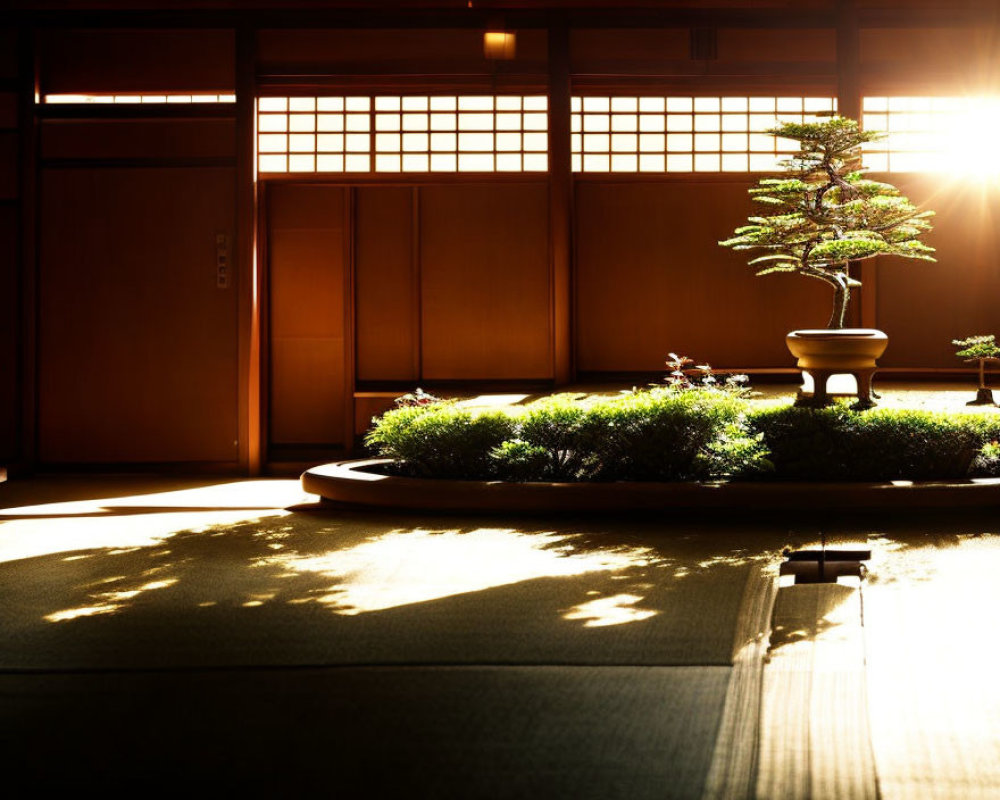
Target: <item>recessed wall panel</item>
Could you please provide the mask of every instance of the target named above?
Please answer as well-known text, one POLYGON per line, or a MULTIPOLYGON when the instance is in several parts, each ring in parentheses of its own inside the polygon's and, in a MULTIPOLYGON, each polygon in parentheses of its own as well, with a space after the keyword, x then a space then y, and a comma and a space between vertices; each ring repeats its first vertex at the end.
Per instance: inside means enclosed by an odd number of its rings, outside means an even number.
POLYGON ((345 443, 346 411, 345 306, 345 214, 346 190, 337 187, 298 185, 270 186, 267 197, 268 219, 268 277, 269 289, 270 441, 272 445, 341 445, 345 443))
POLYGON ((359 381, 417 380, 419 367, 419 310, 418 279, 413 224, 415 190, 411 188, 383 187, 364 187, 356 190, 355 255, 357 376, 359 381))
POLYGON ((934 230, 923 239, 936 249, 936 263, 896 258, 878 258, 876 262, 877 290, 877 326, 889 334, 889 346, 879 363, 885 367, 972 368, 956 357, 952 339, 984 334, 1000 335, 1000 268, 1000 189, 995 184, 966 181, 944 181, 926 177, 893 175, 889 177, 911 200, 935 211, 934 230))
POLYGON ((783 343, 786 332, 796 328, 824 327, 828 319, 830 294, 821 283, 790 275, 755 276, 746 256, 717 246, 751 213, 746 181, 719 183, 579 183, 576 192, 577 334, 578 369, 583 372, 660 371, 670 351, 718 366, 751 368, 795 366, 783 343))
POLYGON ((237 288, 217 286, 217 235, 234 236, 234 174, 231 169, 64 169, 43 171, 41 194, 38 335, 39 458, 43 462, 236 461, 237 455, 237 288))
POLYGON ((547 191, 544 185, 500 185, 446 186, 424 187, 420 192, 420 249, 423 373, 425 379, 547 379, 552 377, 547 191))

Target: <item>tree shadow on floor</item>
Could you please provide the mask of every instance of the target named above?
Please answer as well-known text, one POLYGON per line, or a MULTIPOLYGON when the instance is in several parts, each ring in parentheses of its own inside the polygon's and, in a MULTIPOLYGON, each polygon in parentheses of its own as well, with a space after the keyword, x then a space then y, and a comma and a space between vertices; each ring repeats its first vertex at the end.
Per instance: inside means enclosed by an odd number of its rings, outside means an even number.
POLYGON ((177 533, 149 545, 54 553, 0 564, 0 628, 10 645, 0 656, 0 667, 30 669, 430 663, 484 664, 728 664, 747 579, 776 559, 786 536, 698 525, 680 528, 627 519, 566 521, 492 518, 424 517, 417 526, 411 516, 344 513, 295 513, 177 533))

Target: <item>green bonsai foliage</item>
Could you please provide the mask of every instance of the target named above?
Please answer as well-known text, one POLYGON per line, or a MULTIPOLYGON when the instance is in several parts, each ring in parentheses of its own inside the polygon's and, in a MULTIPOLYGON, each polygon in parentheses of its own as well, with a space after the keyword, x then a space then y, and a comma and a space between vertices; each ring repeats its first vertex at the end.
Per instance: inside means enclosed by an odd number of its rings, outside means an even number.
POLYGON ((799 143, 800 152, 785 162, 786 175, 759 179, 758 186, 748 190, 753 200, 769 207, 767 215, 749 217, 747 225, 736 229, 733 237, 718 244, 735 249, 763 252, 748 263, 758 268, 758 276, 776 272, 794 272, 823 281, 832 287, 835 299, 828 328, 843 328, 851 290, 861 283, 849 273, 851 262, 886 254, 931 261, 933 249, 919 241, 919 237, 932 228, 928 220, 933 211, 920 211, 892 185, 866 179, 861 164, 861 144, 880 138, 882 134, 860 130, 857 121, 837 116, 819 122, 783 124, 767 132, 799 143))

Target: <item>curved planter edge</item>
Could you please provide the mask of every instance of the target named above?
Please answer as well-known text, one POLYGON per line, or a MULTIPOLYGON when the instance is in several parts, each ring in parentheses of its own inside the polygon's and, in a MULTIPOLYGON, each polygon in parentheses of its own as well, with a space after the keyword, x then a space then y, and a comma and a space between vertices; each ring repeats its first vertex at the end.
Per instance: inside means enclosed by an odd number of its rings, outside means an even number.
POLYGON ((395 477, 365 470, 388 462, 384 459, 361 459, 323 464, 308 470, 300 477, 305 491, 329 501, 354 507, 444 511, 518 512, 584 512, 686 509, 724 509, 741 510, 843 508, 860 509, 934 507, 987 507, 1000 505, 1000 478, 931 482, 818 483, 764 482, 717 482, 516 483, 500 481, 475 481, 395 477))

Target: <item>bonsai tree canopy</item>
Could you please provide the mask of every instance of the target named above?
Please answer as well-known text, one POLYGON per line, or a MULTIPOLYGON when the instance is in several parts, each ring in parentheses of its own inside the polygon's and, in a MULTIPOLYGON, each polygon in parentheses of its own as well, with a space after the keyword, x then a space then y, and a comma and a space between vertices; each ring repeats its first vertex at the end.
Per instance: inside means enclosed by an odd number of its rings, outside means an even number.
POLYGON ((783 124, 767 132, 799 143, 800 151, 784 163, 786 175, 762 178, 749 192, 753 200, 768 207, 768 215, 749 217, 749 224, 736 229, 733 237, 718 244, 738 250, 754 250, 763 253, 749 262, 762 275, 777 272, 794 272, 829 283, 834 292, 833 311, 827 327, 835 329, 843 328, 851 291, 862 284, 850 274, 850 263, 886 254, 934 262, 933 249, 919 241, 920 236, 931 229, 928 219, 934 212, 919 210, 892 185, 866 179, 861 164, 861 146, 883 134, 860 130, 857 121, 837 116, 817 122, 783 124))

